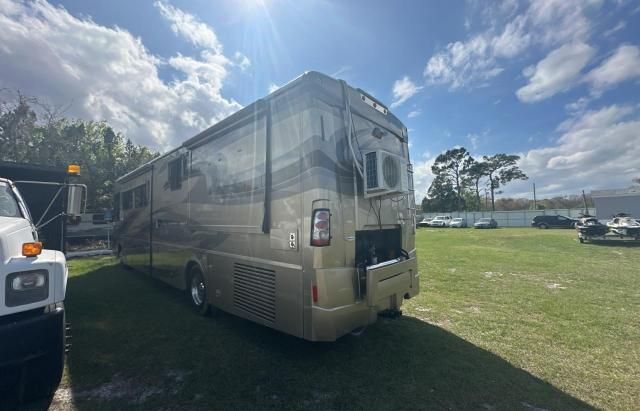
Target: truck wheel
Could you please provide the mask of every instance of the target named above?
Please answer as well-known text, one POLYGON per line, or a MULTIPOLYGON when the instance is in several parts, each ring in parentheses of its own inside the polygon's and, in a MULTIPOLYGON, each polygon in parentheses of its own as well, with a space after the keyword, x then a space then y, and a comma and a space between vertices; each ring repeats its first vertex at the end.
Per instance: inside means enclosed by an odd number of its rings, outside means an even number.
POLYGON ((65 348, 65 334, 66 336, 64 315, 60 327, 60 334, 55 347, 51 347, 51 351, 44 356, 33 361, 25 366, 26 375, 21 382, 21 402, 26 402, 41 399, 51 399, 55 393, 61 380, 64 368, 65 348))
POLYGON ((201 270, 197 265, 194 265, 189 272, 187 287, 188 296, 192 307, 196 313, 205 316, 210 313, 210 305, 207 298, 208 293, 205 280, 201 270))

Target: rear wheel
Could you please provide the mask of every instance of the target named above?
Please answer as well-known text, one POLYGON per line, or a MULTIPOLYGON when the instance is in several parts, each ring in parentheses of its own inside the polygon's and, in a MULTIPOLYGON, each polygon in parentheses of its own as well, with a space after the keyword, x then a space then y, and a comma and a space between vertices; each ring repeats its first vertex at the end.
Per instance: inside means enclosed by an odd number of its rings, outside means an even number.
POLYGON ((206 284, 202 272, 198 266, 194 265, 190 270, 189 274, 188 289, 187 288, 190 303, 195 312, 201 315, 208 315, 210 311, 210 307, 207 296, 208 296, 206 284))

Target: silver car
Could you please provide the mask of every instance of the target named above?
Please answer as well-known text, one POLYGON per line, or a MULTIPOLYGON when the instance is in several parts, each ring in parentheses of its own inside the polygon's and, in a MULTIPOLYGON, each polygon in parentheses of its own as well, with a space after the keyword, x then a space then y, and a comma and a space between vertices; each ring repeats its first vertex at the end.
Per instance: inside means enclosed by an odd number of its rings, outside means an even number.
POLYGON ((450 222, 449 227, 454 228, 465 228, 467 227, 467 223, 465 219, 461 218, 455 218, 450 222))
POLYGON ((493 228, 497 228, 497 221, 491 218, 482 218, 474 224, 474 228, 479 229, 493 228))

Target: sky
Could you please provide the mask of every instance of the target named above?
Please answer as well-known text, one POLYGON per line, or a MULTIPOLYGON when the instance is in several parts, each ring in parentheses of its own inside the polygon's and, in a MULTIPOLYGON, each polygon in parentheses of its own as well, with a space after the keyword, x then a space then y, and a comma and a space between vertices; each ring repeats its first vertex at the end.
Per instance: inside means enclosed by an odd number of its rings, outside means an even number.
POLYGON ((0 0, 0 87, 35 96, 55 106, 69 106, 66 115, 77 118, 106 121, 135 142, 165 151, 309 70, 317 70, 364 89, 385 104, 409 129, 411 159, 414 164, 417 198, 424 197, 433 177, 430 170, 436 155, 456 146, 466 147, 475 158, 502 152, 521 155, 520 166, 530 179, 505 186, 503 196, 532 197, 532 182, 536 184, 538 197, 577 194, 584 190, 627 187, 640 170, 640 1, 584 0, 405 2, 362 1, 224 0, 95 1, 77 0, 30 1, 0 0))

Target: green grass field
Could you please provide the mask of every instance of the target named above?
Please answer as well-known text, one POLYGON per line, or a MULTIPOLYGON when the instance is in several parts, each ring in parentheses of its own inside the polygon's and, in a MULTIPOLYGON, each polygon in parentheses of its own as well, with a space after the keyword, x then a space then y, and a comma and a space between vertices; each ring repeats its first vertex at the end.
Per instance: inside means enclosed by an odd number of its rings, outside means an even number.
POLYGON ((51 409, 389 409, 582 409, 599 408, 627 410, 640 408, 640 247, 578 244, 574 230, 499 229, 495 230, 419 229, 417 236, 422 282, 421 295, 406 303, 402 319, 381 319, 360 337, 348 336, 330 344, 309 343, 225 314, 203 319, 193 314, 180 293, 144 276, 119 268, 111 258, 72 260, 67 299, 68 318, 73 328, 73 345, 63 382, 51 409))

